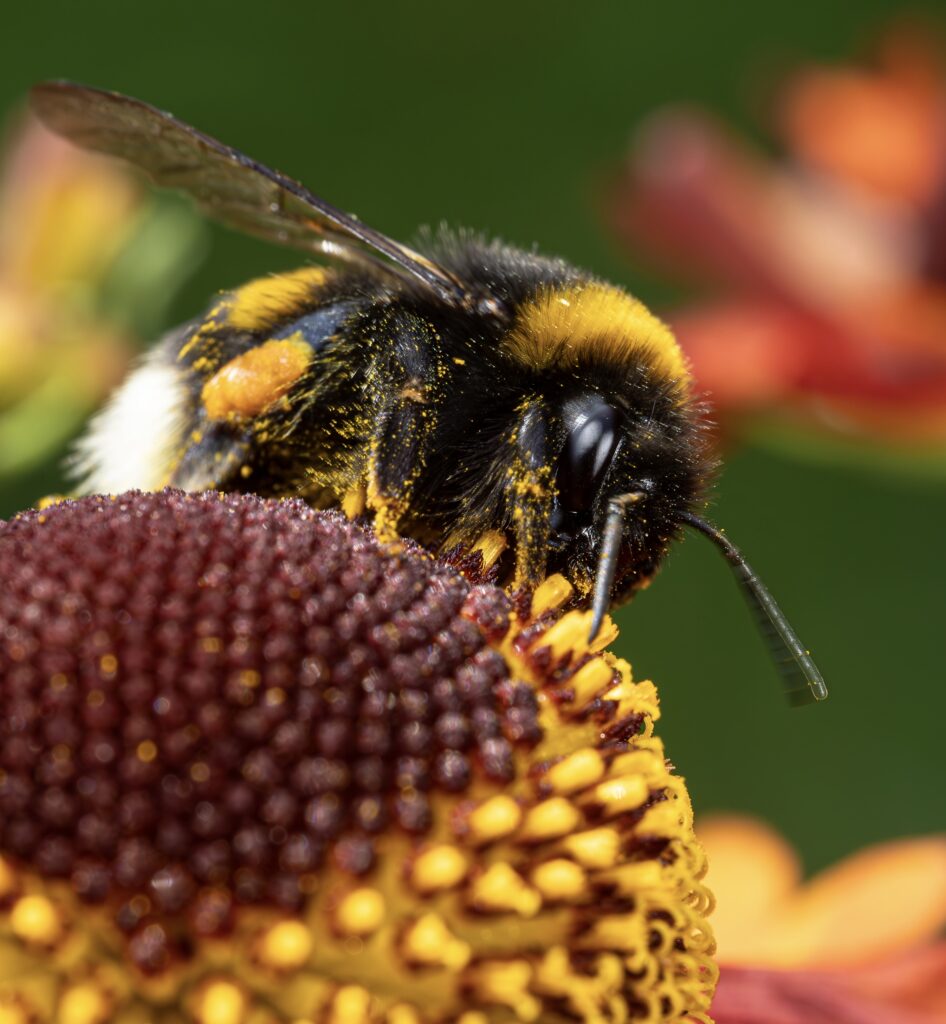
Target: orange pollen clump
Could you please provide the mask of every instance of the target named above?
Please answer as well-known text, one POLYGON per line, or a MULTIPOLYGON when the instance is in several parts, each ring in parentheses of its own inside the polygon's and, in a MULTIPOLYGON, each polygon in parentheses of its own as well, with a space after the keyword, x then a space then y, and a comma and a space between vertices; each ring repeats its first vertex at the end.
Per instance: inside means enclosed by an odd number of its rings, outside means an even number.
POLYGON ((210 419, 225 419, 233 415, 240 417, 252 417, 264 411, 285 394, 305 372, 312 357, 312 350, 299 333, 285 339, 273 339, 232 359, 217 371, 204 385, 201 398, 210 419))

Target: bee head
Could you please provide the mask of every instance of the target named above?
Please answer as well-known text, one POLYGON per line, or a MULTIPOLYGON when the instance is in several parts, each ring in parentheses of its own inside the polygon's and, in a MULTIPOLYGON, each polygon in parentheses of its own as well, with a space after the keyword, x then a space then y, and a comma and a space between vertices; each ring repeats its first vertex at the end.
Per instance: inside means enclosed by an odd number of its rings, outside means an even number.
POLYGON ((693 442, 697 429, 691 412, 669 394, 660 394, 649 386, 646 404, 633 402, 633 390, 616 388, 610 396, 600 389, 573 396, 562 405, 562 441, 556 465, 556 497, 552 520, 552 559, 555 569, 562 571, 590 595, 596 584, 608 587, 596 603, 603 599, 605 608, 622 603, 652 577, 672 540, 679 532, 682 513, 692 508, 702 492, 708 468, 701 454, 702 446, 693 442), (600 568, 607 537, 620 529, 610 542, 609 580, 602 581, 600 568))
POLYGON ((650 387, 651 407, 628 405, 623 394, 585 393, 564 403, 562 414, 564 437, 558 460, 552 542, 553 558, 572 580, 584 585, 592 612, 590 639, 596 638, 607 609, 623 602, 653 577, 669 546, 685 525, 711 539, 729 563, 756 617, 775 664, 781 672, 789 700, 796 704, 825 699, 827 690, 818 668, 764 584, 726 534, 694 513, 709 471, 691 407, 684 401, 660 402, 660 389, 650 387))

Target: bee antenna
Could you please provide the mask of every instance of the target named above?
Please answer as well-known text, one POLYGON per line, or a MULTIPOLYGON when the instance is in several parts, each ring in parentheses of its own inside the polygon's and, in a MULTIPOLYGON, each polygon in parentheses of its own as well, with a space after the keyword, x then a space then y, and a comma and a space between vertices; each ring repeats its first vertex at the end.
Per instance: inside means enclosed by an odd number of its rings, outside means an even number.
POLYGON ((795 706, 826 699, 828 695, 827 687, 807 648, 803 645, 774 599, 736 546, 716 527, 692 513, 683 512, 680 519, 712 540, 730 563, 746 597, 757 617, 761 633, 766 641, 773 659, 783 677, 789 702, 795 706))
POLYGON ((617 570, 620 547, 623 538, 625 513, 627 508, 643 497, 643 491, 638 491, 612 498, 608 504, 608 512, 600 546, 592 602, 592 620, 588 643, 593 643, 599 632, 605 615, 610 605, 611 590, 617 570))

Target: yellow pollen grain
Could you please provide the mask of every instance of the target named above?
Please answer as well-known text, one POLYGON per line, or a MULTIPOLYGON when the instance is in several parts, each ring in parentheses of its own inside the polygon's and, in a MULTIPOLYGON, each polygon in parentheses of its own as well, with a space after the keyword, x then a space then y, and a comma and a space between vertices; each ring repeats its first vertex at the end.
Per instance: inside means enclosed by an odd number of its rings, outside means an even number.
POLYGON ((419 966, 441 966, 455 971, 463 969, 468 963, 472 954, 470 946, 454 937, 441 917, 433 913, 429 913, 417 920, 404 935, 403 950, 408 961, 419 966))
POLYGON ((533 807, 527 814, 518 837, 526 841, 541 841, 561 837, 573 831, 581 822, 582 818, 581 814, 574 804, 564 797, 553 797, 533 807))
POLYGON ((239 674, 239 683, 243 686, 249 688, 254 688, 260 684, 261 680, 261 675, 256 669, 244 669, 239 674))
POLYGON ((551 900, 569 900, 577 898, 585 894, 587 890, 587 881, 585 871, 574 861, 563 858, 557 858, 538 865, 532 873, 532 883, 545 898, 551 900))
POLYGON ((157 746, 152 740, 144 740, 137 745, 136 752, 138 759, 146 763, 153 761, 157 755, 157 746))
POLYGON ((343 898, 336 909, 335 922, 338 929, 344 935, 364 937, 372 934, 379 929, 385 920, 386 908, 384 897, 377 889, 365 887, 353 891, 343 898))
POLYGON ((367 491, 364 484, 358 484, 348 489, 342 497, 341 504, 342 511, 347 518, 352 519, 356 518, 364 513, 367 501, 367 491))
POLYGON ((551 767, 545 776, 545 780, 556 793, 569 794, 585 788, 600 780, 605 774, 605 764, 600 752, 591 748, 587 748, 575 752, 551 767))
POLYGON ((518 804, 512 797, 505 795, 498 795, 485 801, 471 812, 468 819, 471 838, 479 844, 493 841, 509 834, 518 827, 522 819, 522 811, 518 804))
POLYGON ((468 870, 468 861, 463 852, 456 847, 448 844, 442 844, 423 851, 415 860, 411 874, 411 880, 416 889, 424 893, 432 892, 450 888, 462 881, 468 870))
POLYGON ((610 827, 601 827, 568 836, 563 842, 564 849, 581 865, 590 869, 603 869, 611 867, 617 863, 620 853, 620 837, 616 830, 610 827))
POLYGON ((105 693, 100 689, 93 689, 86 695, 86 702, 89 707, 99 707, 105 702, 105 693))
POLYGON ((584 706, 596 697, 613 682, 614 672, 611 666, 604 660, 600 658, 595 658, 587 662, 572 675, 568 681, 568 687, 574 692, 573 703, 575 707, 580 708, 584 706))
POLYGON ((59 912, 48 898, 38 895, 28 895, 20 898, 14 905, 10 914, 10 928, 17 937, 26 942, 49 946, 56 944, 63 936, 63 921, 59 912))
POLYGON ((475 975, 474 990, 481 1000, 509 1007, 520 1020, 527 1023, 537 1019, 541 1011, 541 1003, 529 990, 533 972, 532 966, 524 960, 486 962, 478 967, 475 975))
POLYGON ((0 856, 0 898, 5 898, 14 892, 17 884, 16 876, 12 867, 6 859, 0 856))
POLYGON ((286 701, 286 691, 279 687, 273 687, 265 691, 265 703, 271 706, 280 705, 286 701))
POLYGON ((207 653, 220 653, 223 648, 223 640, 219 637, 209 636, 201 639, 200 644, 203 651, 207 653))
POLYGON ((252 281, 238 289, 233 293, 226 308, 228 325, 239 330, 254 331, 266 328, 301 310, 312 296, 312 292, 326 281, 329 271, 321 267, 305 267, 297 271, 265 277, 252 281))
POLYGON ((99 663, 100 670, 103 675, 108 676, 114 675, 118 667, 118 658, 113 654, 105 654, 100 658, 99 663))
POLYGON ((205 985, 199 995, 196 1015, 196 1020, 201 1024, 243 1024, 247 1009, 247 1000, 242 990, 233 982, 221 979, 211 981, 205 985))
POLYGON ((307 962, 312 952, 313 944, 311 932, 303 922, 294 920, 286 920, 277 923, 267 929, 260 938, 258 949, 258 958, 265 966, 279 970, 296 970, 307 962))
POLYGON ((204 762, 195 762, 190 766, 189 773, 192 780, 199 783, 206 782, 210 776, 210 770, 208 765, 204 762))
POLYGON ((90 981, 73 985, 64 992, 59 1003, 57 1019, 62 1024, 103 1024, 110 1019, 111 1002, 106 993, 98 986, 90 981))
POLYGON ((229 417, 250 418, 258 415, 282 397, 305 372, 313 356, 312 347, 298 334, 285 339, 272 339, 232 359, 217 371, 204 385, 200 396, 207 414, 212 420, 223 420, 229 417))
POLYGON ((478 909, 500 911, 513 911, 525 917, 532 917, 541 909, 542 901, 540 893, 529 887, 524 880, 509 864, 497 863, 490 867, 471 884, 470 891, 471 901, 478 909))
POLYGON ((571 596, 574 588, 562 574, 554 574, 546 579, 534 592, 532 600, 532 613, 535 618, 547 612, 561 607, 571 596))
POLYGON ((333 1001, 329 1020, 330 1024, 368 1024, 371 1019, 371 996, 367 989, 356 985, 347 985, 338 990, 333 1001))

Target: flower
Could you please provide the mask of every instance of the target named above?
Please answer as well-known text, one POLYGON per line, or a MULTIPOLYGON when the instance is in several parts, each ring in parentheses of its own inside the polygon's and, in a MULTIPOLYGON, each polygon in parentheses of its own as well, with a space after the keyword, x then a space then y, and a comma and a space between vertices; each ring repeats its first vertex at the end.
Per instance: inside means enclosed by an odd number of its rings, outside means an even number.
POLYGON ((34 466, 54 455, 120 380, 137 345, 135 335, 155 330, 168 301, 193 265, 199 242, 195 220, 181 209, 147 200, 130 175, 115 163, 80 151, 29 119, 16 131, 0 176, 0 474, 12 475, 34 466))
POLYGON ((946 1021, 946 942, 940 939, 946 920, 946 836, 894 841, 867 848, 803 884, 795 851, 776 833, 753 819, 723 816, 702 820, 698 830, 710 863, 708 878, 719 903, 714 917, 721 976, 713 1008, 717 1024, 933 1024, 946 1021))
POLYGON ((902 32, 888 36, 871 67, 804 68, 785 84, 776 122, 789 156, 778 163, 757 153, 710 116, 697 110, 675 109, 658 112, 638 133, 611 205, 612 221, 624 241, 664 262, 672 271, 710 283, 710 296, 677 310, 671 318, 696 374, 729 431, 767 421, 817 430, 824 437, 943 446, 946 430, 946 73, 928 38, 902 32))
POLYGON ((314 512, 301 502, 169 491, 65 501, 0 524, 0 1021, 85 1023, 183 1019, 201 1024, 324 1021, 332 1023, 703 1021, 715 981, 703 852, 693 836, 689 798, 652 731, 659 710, 653 683, 632 680, 628 664, 601 650, 614 627, 588 649, 588 613, 560 610, 571 597, 568 582, 552 576, 530 598, 471 581, 407 541, 392 550, 338 514, 314 512))

